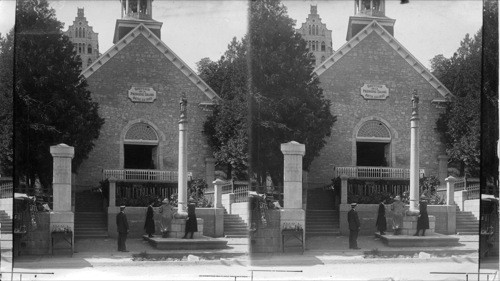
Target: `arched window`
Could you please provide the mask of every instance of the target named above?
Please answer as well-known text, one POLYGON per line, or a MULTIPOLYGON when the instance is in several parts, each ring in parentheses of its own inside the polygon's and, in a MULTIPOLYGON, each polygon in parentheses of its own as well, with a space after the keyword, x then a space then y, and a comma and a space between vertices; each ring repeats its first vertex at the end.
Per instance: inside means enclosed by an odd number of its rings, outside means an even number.
POLYGON ((324 62, 325 60, 325 56, 322 56, 321 58, 321 62, 324 62))
POLYGON ((312 47, 312 51, 315 51, 316 50, 315 46, 316 47, 314 42, 313 41, 312 47))
POLYGON ((85 36, 86 32, 84 27, 83 30, 82 37, 87 37, 85 36))
POLYGON ((82 52, 81 48, 81 44, 79 42, 78 47, 78 53, 81 53, 82 52))
POLYGON ((87 62, 87 66, 89 66, 92 62, 93 61, 89 58, 87 62))
POLYGON ((316 25, 316 35, 319 35, 318 29, 318 25, 316 25))
POLYGON ((89 43, 87 50, 87 53, 90 54, 92 54, 92 47, 89 43))
POLYGON ((150 125, 144 122, 140 122, 131 126, 127 131, 124 137, 123 143, 124 145, 124 169, 154 169, 158 167, 159 159, 158 150, 159 138, 155 129, 150 125))
POLYGON ((389 128, 382 122, 378 120, 368 120, 363 123, 356 134, 356 166, 391 166, 392 153, 391 144, 392 137, 389 128))
POLYGON ((311 26, 309 24, 309 35, 311 35, 311 26))
POLYGON ((75 27, 74 32, 75 35, 74 35, 76 39, 78 37, 78 33, 76 28, 75 27))
POLYGON ((322 29, 322 36, 325 36, 325 29, 322 29))
POLYGON ((325 51, 326 49, 325 42, 322 42, 321 45, 321 51, 325 51))

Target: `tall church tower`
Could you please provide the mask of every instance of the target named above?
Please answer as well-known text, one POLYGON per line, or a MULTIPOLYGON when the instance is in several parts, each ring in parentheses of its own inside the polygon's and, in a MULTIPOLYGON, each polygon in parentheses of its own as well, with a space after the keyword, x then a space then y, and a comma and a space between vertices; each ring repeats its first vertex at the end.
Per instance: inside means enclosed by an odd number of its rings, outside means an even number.
POLYGON ((113 43, 116 43, 133 29, 139 25, 139 24, 143 24, 149 29, 161 40, 161 31, 162 23, 152 19, 152 0, 120 0, 121 4, 121 19, 118 19, 116 23, 114 36, 113 43))
POLYGON ((73 22, 73 24, 69 26, 67 31, 63 33, 70 38, 70 40, 74 45, 75 50, 80 57, 82 61, 82 70, 86 69, 86 68, 100 56, 99 52, 98 35, 89 24, 84 14, 84 8, 78 8, 77 12, 77 16, 73 22))
POLYGON ((326 28, 326 24, 322 23, 321 19, 317 12, 317 5, 311 5, 310 9, 310 13, 307 18, 305 23, 302 24, 301 28, 297 29, 296 32, 301 34, 303 38, 307 43, 308 48, 310 53, 314 54, 315 60, 315 67, 319 66, 326 58, 333 54, 332 43, 332 31, 326 28))
POLYGON ((385 16, 385 0, 354 0, 354 15, 349 18, 348 30, 346 40, 348 41, 358 33, 365 27, 374 20, 375 20, 386 30, 394 37, 394 29, 395 19, 391 19, 385 16))

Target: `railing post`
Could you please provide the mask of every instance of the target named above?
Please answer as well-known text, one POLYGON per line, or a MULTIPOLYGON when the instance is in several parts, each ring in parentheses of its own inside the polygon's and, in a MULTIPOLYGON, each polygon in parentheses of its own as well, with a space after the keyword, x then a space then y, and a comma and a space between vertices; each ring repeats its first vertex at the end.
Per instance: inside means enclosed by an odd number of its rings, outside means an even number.
POLYGON ((348 194, 347 189, 348 189, 348 185, 347 181, 349 177, 346 174, 342 174, 340 177, 341 181, 341 204, 347 204, 347 198, 348 194))
POLYGON ((222 186, 226 183, 220 179, 215 179, 217 180, 213 181, 214 187, 214 208, 222 208, 222 186))
POLYGON ((116 183, 117 179, 113 176, 108 179, 109 183, 109 207, 116 207, 116 183))
POLYGON ((447 205, 454 205, 454 191, 455 183, 457 179, 452 176, 450 176, 445 179, 445 180, 447 188, 447 205))

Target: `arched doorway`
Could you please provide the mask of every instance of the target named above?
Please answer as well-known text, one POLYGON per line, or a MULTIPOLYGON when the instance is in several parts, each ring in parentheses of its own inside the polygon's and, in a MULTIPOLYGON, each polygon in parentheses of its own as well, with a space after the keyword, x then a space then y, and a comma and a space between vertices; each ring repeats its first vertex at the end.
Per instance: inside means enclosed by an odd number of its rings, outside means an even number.
POLYGON ((124 149, 124 169, 158 169, 158 147, 159 141, 158 134, 152 126, 144 122, 139 122, 131 126, 126 133, 123 141, 124 149))
POLYGON ((376 120, 368 120, 361 125, 356 135, 356 166, 366 166, 391 167, 391 141, 392 139, 390 131, 386 125, 382 121, 376 120))

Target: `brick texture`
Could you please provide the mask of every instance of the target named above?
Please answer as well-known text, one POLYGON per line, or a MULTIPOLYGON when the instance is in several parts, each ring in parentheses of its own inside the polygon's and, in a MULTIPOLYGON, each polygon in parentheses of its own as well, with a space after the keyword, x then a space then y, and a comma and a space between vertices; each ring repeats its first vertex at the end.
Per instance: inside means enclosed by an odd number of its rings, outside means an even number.
POLYGON ((152 125, 158 133, 160 140, 158 149, 160 157, 158 167, 164 170, 178 171, 178 140, 179 102, 182 92, 186 93, 188 104, 188 171, 192 172, 194 178, 205 178, 205 157, 213 156, 202 132, 204 122, 209 112, 203 110, 197 105, 201 102, 210 102, 209 98, 195 85, 154 46, 142 35, 139 35, 88 78, 89 89, 92 93, 92 99, 100 104, 99 112, 101 117, 105 118, 105 123, 102 128, 99 139, 95 142, 95 146, 89 157, 81 166, 76 177, 77 185, 82 186, 96 186, 101 179, 102 169, 123 169, 123 137, 125 133, 125 129, 132 121, 142 120, 152 125), (152 103, 134 103, 128 97, 128 90, 133 86, 139 86, 152 87, 157 93, 157 99, 152 103))
POLYGON ((327 143, 310 167, 308 182, 328 184, 333 176, 334 166, 356 166, 355 153, 356 149, 355 142, 356 129, 367 119, 374 119, 382 121, 387 125, 392 135, 391 148, 391 167, 409 168, 410 162, 410 133, 411 97, 413 89, 417 89, 420 100, 419 104, 420 124, 420 168, 425 169, 426 175, 438 175, 438 156, 445 154, 444 146, 436 129, 436 121, 443 109, 438 108, 430 102, 436 98, 443 98, 432 86, 389 45, 377 34, 373 32, 346 54, 326 71, 320 75, 320 85, 324 91, 325 98, 332 100, 331 111, 338 118, 331 131, 331 136, 327 139, 327 143), (364 83, 383 84, 389 89, 389 96, 384 100, 366 100, 359 92, 364 83))

